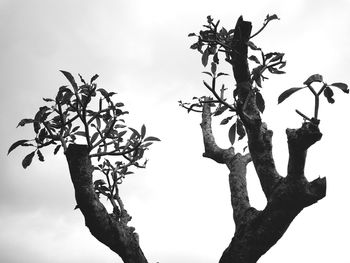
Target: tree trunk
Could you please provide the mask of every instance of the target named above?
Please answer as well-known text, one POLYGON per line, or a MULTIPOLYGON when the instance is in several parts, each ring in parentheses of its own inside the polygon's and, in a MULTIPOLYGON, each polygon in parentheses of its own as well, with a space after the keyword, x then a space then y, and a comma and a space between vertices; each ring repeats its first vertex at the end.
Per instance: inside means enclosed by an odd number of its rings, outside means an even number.
POLYGON ((216 145, 211 126, 211 112, 209 103, 203 103, 202 121, 201 125, 205 149, 203 156, 214 160, 219 163, 226 164, 229 170, 229 181, 231 193, 231 202, 234 213, 234 220, 236 228, 233 238, 220 259, 219 263, 255 263, 264 254, 280 239, 296 216, 306 207, 313 204, 324 197, 326 193, 326 178, 319 178, 309 183, 305 177, 304 168, 308 148, 316 142, 321 139, 322 135, 316 125, 310 122, 305 122, 300 129, 287 129, 287 134, 289 150, 288 174, 283 177, 277 172, 272 154, 272 137, 273 133, 261 119, 259 110, 256 103, 256 92, 253 87, 247 57, 247 43, 250 39, 251 29, 251 23, 243 20, 241 16, 237 21, 231 46, 227 54, 227 60, 231 64, 237 85, 235 93, 237 95, 236 112, 244 125, 248 139, 249 154, 243 156, 235 151, 233 147, 222 149, 216 145), (261 186, 267 200, 267 204, 263 211, 259 211, 250 206, 246 183, 246 166, 251 160, 254 164, 261 186))
POLYGON ((127 222, 131 219, 127 212, 119 216, 119 217, 113 213, 109 214, 103 204, 100 202, 98 197, 95 192, 92 178, 93 168, 89 156, 88 147, 85 145, 77 145, 71 144, 68 148, 66 154, 72 181, 74 186, 77 206, 81 211, 85 219, 85 223, 94 237, 119 255, 125 263, 148 263, 139 245, 138 237, 135 232, 135 228, 127 226, 127 222), (129 220, 125 220, 126 216, 129 220))

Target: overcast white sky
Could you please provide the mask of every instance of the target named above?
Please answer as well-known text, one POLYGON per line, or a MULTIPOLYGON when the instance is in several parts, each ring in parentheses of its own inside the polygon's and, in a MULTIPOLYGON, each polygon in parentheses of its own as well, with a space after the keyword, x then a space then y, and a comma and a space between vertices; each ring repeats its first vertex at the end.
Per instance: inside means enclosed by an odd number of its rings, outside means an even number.
MULTIPOLYGON (((284 175, 288 158, 285 129, 300 126, 301 120, 293 110, 297 108, 312 115, 312 97, 305 93, 297 94, 281 105, 277 106, 277 97, 284 89, 300 85, 310 74, 319 73, 330 83, 340 81, 349 83, 350 53, 350 0, 277 1, 220 1, 170 1, 158 0, 138 1, 0 0, 0 33, 1 104, 0 157, 3 170, 0 179, 0 262, 55 262, 121 262, 117 256, 91 236, 79 211, 73 210, 75 203, 73 189, 64 155, 46 154, 46 163, 34 162, 26 171, 21 168, 21 161, 27 152, 23 148, 6 157, 8 147, 15 141, 33 136, 31 128, 15 129, 19 119, 32 116, 43 102, 40 98, 54 96, 59 86, 67 83, 59 72, 60 68, 89 78, 97 72, 99 86, 116 92, 131 113, 127 121, 136 128, 146 123, 148 133, 163 139, 148 152, 148 168, 127 179, 121 189, 126 207, 133 217, 131 223, 139 234, 142 247, 150 262, 172 263, 217 262, 230 240, 234 231, 226 168, 200 156, 203 151, 199 115, 188 114, 177 106, 178 99, 185 100, 205 93, 202 80, 200 56, 188 48, 192 43, 186 34, 198 31, 208 14, 220 19, 227 29, 233 27, 239 15, 253 22, 253 31, 257 30, 267 14, 278 14, 281 20, 273 23, 254 42, 268 51, 286 52, 287 74, 275 76, 265 83, 263 93, 268 104, 263 117, 274 131, 274 153, 279 171, 284 175)), ((348 208, 350 177, 348 165, 350 97, 336 90, 334 106, 323 101, 320 113, 323 139, 308 152, 307 175, 310 180, 319 176, 327 176, 328 189, 326 198, 317 204, 304 210, 294 221, 285 235, 259 262, 263 263, 320 262, 349 262, 348 245, 350 213, 348 208)), ((248 178, 252 204, 261 209, 265 203, 251 166, 248 178)), ((227 127, 216 127, 218 141, 222 147, 228 147, 227 127)))

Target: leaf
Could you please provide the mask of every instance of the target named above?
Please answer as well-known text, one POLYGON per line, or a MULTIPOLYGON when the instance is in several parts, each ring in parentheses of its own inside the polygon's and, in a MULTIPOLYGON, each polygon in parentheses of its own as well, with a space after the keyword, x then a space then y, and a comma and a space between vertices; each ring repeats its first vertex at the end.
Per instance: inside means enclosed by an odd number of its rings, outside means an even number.
POLYGON ((256 46, 253 42, 249 41, 248 40, 247 45, 253 50, 262 50, 256 46))
POLYGON ((40 123, 37 121, 36 120, 33 124, 34 129, 35 133, 38 133, 40 129, 40 123))
POLYGON ((12 144, 8 151, 7 155, 12 151, 19 146, 27 145, 26 142, 30 141, 28 140, 20 140, 12 144))
POLYGON ((42 99, 46 102, 53 102, 54 100, 50 98, 44 98, 42 99))
POLYGON ((212 62, 211 65, 211 71, 214 76, 216 73, 217 67, 216 63, 212 62))
POLYGON ((96 123, 99 130, 101 127, 101 121, 99 117, 98 117, 94 120, 96 120, 96 123))
POLYGON ((285 74, 286 72, 285 71, 281 71, 277 69, 272 67, 268 67, 268 70, 273 74, 285 74))
POLYGON ((149 142, 142 144, 143 147, 146 148, 153 144, 152 142, 149 142))
POLYGON ((82 136, 84 136, 85 138, 86 135, 84 131, 79 131, 75 133, 75 135, 82 136))
POLYGON ((239 140, 243 139, 246 134, 244 127, 243 122, 238 118, 236 122, 237 124, 237 133, 239 136, 238 140, 239 140))
POLYGON ((99 133, 97 132, 96 132, 92 135, 91 140, 91 144, 93 144, 96 140, 98 137, 99 133))
POLYGON ((220 107, 215 111, 214 116, 216 116, 220 115, 229 108, 225 105, 224 105, 220 107))
POLYGON ((37 153, 37 154, 39 161, 44 162, 44 157, 40 150, 38 148, 37 153))
POLYGON ((198 42, 195 43, 190 46, 190 49, 194 49, 194 50, 198 49, 199 45, 198 42))
POLYGON ((162 141, 158 138, 153 136, 148 136, 150 137, 146 137, 144 140, 144 142, 149 141, 162 141))
POLYGON ((332 89, 328 86, 324 89, 324 92, 323 93, 329 103, 333 104, 336 101, 333 98, 334 93, 333 93, 332 89))
POLYGON ((265 23, 268 23, 269 21, 276 20, 276 19, 279 20, 278 16, 275 14, 273 15, 269 16, 271 15, 267 15, 266 20, 265 18, 265 23))
POLYGON ((203 66, 206 67, 208 63, 208 59, 209 55, 210 51, 209 53, 209 48, 207 48, 203 53, 202 58, 201 58, 203 66))
POLYGON ((253 61, 258 64, 261 64, 259 60, 256 56, 252 55, 251 56, 247 58, 252 61, 253 61))
POLYGON ((80 127, 81 126, 77 126, 73 128, 71 132, 72 133, 76 132, 80 127))
POLYGON ((128 132, 126 131, 122 131, 118 133, 118 137, 120 138, 126 134, 128 132))
POLYGON ((261 113, 263 113, 265 108, 265 103, 263 98, 260 92, 256 92, 256 103, 258 108, 261 113))
POLYGON ((230 127, 229 131, 228 136, 231 143, 231 145, 233 145, 235 141, 236 133, 236 123, 235 123, 230 127))
POLYGON ((121 102, 117 102, 115 105, 115 107, 123 107, 124 105, 125 104, 121 102))
POLYGON ((218 53, 215 53, 213 57, 213 63, 214 61, 217 65, 219 62, 218 53))
POLYGON ((103 88, 100 88, 96 90, 99 91, 103 97, 108 98, 109 98, 109 96, 108 92, 104 89, 103 88))
POLYGON ((348 85, 344 83, 336 82, 338 83, 334 83, 330 84, 330 86, 334 86, 342 90, 343 92, 348 93, 349 93, 348 85))
POLYGON ((268 53, 264 55, 265 59, 266 60, 270 59, 272 56, 276 54, 275 52, 271 52, 269 53, 268 53))
POLYGON ((194 33, 190 33, 189 32, 188 37, 196 36, 196 34, 194 33))
POLYGON ((25 157, 22 162, 22 165, 25 170, 31 163, 35 153, 35 151, 32 152, 25 157))
POLYGON ((140 134, 136 129, 129 127, 130 130, 133 131, 133 135, 135 136, 140 137, 140 134))
POLYGON ((142 125, 141 130, 141 138, 144 138, 146 133, 146 126, 144 125, 142 125))
POLYGON ((318 74, 313 74, 315 75, 312 75, 302 84, 309 85, 314 82, 323 82, 323 78, 322 75, 318 74))
POLYGON ((73 96, 73 92, 71 90, 67 90, 63 96, 60 100, 60 101, 62 105, 67 104, 69 103, 72 96, 73 96))
POLYGON ((103 185, 107 183, 102 179, 99 179, 95 181, 94 184, 95 185, 103 185))
POLYGON ((72 74, 66 71, 60 70, 68 80, 74 89, 75 90, 79 89, 78 88, 78 87, 73 76, 71 75, 72 74))
POLYGON ((96 74, 91 78, 90 83, 91 85, 99 76, 100 75, 96 74))
POLYGON ((286 61, 280 63, 278 68, 281 69, 285 67, 286 65, 286 61))
POLYGON ((278 98, 278 104, 279 104, 289 97, 291 95, 299 90, 300 90, 306 87, 294 87, 292 88, 291 88, 287 90, 280 94, 280 96, 278 98))
POLYGON ((209 14, 207 17, 207 21, 209 25, 210 24, 214 21, 213 20, 209 14))
POLYGON ((284 54, 285 53, 276 53, 273 55, 275 55, 270 61, 270 62, 274 62, 279 60, 283 58, 284 54))
POLYGON ((86 84, 86 82, 80 74, 77 75, 80 77, 80 81, 85 84, 86 84))
POLYGON ((220 125, 224 125, 228 123, 232 118, 234 116, 229 116, 231 117, 224 118, 220 123, 220 125))
POLYGON ((24 125, 29 123, 33 123, 35 121, 32 119, 23 119, 18 123, 17 127, 21 126, 25 126, 24 125))
POLYGON ((54 155, 56 155, 59 150, 60 150, 61 146, 62 145, 59 145, 55 147, 54 151, 54 155))
POLYGON ((210 90, 211 90, 211 86, 207 83, 204 81, 203 80, 204 85, 210 90))
POLYGON ((203 71, 205 72, 201 72, 208 75, 212 77, 212 73, 211 73, 207 71, 203 71))
POLYGON ((221 72, 219 72, 217 76, 217 77, 222 76, 228 76, 229 74, 221 72))

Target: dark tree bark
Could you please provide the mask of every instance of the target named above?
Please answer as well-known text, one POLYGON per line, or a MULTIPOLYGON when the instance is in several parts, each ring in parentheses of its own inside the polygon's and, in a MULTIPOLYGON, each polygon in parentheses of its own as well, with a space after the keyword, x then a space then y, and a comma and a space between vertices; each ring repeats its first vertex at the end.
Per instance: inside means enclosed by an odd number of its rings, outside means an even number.
POLYGON ((115 213, 109 214, 103 204, 100 202, 98 197, 95 192, 92 179, 93 167, 89 156, 88 147, 85 145, 79 145, 71 144, 68 148, 66 154, 72 181, 74 186, 77 206, 81 211, 85 219, 85 223, 94 237, 119 255, 125 263, 148 263, 139 245, 138 237, 134 228, 127 225, 131 218, 125 210, 122 210, 119 216, 115 213))
POLYGON ((296 216, 306 207, 311 205, 324 197, 326 193, 326 178, 319 178, 309 183, 304 174, 304 167, 308 148, 320 139, 322 135, 315 124, 306 121, 300 129, 287 129, 287 134, 289 150, 289 157, 288 172, 286 176, 281 176, 276 169, 272 152, 272 137, 273 133, 262 120, 256 104, 256 99, 248 66, 247 53, 247 45, 251 32, 251 23, 243 20, 241 16, 237 22, 232 43, 233 52, 227 55, 227 60, 231 63, 237 86, 237 112, 245 127, 248 139, 249 154, 243 155, 236 153, 233 147, 226 149, 221 149, 215 142, 211 127, 211 113, 209 103, 204 103, 201 124, 205 149, 203 156, 225 165, 229 168, 229 182, 231 193, 231 202, 234 214, 235 232, 231 242, 222 255, 219 263, 254 263, 280 239, 296 216), (261 212, 250 206, 246 184, 246 166, 251 160, 254 164, 261 186, 267 200, 267 205, 261 212))
MULTIPOLYGON (((289 162, 286 176, 281 176, 276 169, 272 152, 272 132, 262 120, 256 102, 256 94, 253 88, 247 57, 247 45, 251 32, 251 23, 243 20, 241 16, 237 22, 231 48, 232 52, 227 55, 227 61, 231 64, 237 85, 236 93, 237 97, 237 114, 242 121, 247 132, 249 153, 244 155, 235 152, 234 148, 222 149, 216 144, 211 125, 211 112, 209 103, 203 103, 202 121, 201 125, 205 149, 203 156, 226 165, 229 171, 229 182, 233 212, 233 219, 236 227, 234 235, 229 245, 222 254, 219 263, 254 263, 280 239, 296 216, 306 207, 311 205, 324 197, 326 193, 326 179, 321 177, 309 183, 304 174, 304 168, 308 148, 321 139, 322 135, 315 123, 305 122, 300 129, 286 129, 289 149, 289 162), (261 212, 250 205, 246 180, 247 164, 252 161, 267 201, 266 206, 261 212)), ((93 168, 86 145, 72 145, 67 148, 66 155, 75 192, 77 206, 81 211, 85 219, 85 223, 94 237, 119 255, 125 263, 148 263, 140 247, 137 235, 134 228, 127 225, 131 218, 125 209, 115 213, 108 213, 95 192, 92 179, 93 168)))

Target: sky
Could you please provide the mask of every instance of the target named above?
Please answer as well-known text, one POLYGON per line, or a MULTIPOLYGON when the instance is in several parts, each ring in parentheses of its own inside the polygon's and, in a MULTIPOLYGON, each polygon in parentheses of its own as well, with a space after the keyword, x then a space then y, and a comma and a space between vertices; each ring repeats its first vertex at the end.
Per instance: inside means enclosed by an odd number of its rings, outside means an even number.
MULTIPOLYGON (((127 118, 128 125, 137 128, 146 125, 148 134, 162 139, 147 152, 148 167, 127 178, 120 189, 126 208, 133 217, 131 223, 139 234, 142 249, 150 262, 170 263, 217 262, 233 235, 234 227, 229 197, 228 172, 225 167, 202 157, 203 150, 199 115, 189 114, 178 106, 177 100, 189 100, 193 97, 207 94, 202 84, 204 76, 199 54, 189 49, 193 39, 187 38, 188 32, 199 32, 208 15, 220 19, 225 28, 233 28, 240 14, 253 23, 253 31, 258 30, 267 14, 277 14, 281 19, 270 24, 264 32, 254 39, 254 43, 265 50, 283 52, 287 61, 286 74, 271 76, 262 90, 267 106, 262 118, 274 132, 273 143, 277 168, 283 176, 286 171, 288 156, 285 128, 298 128, 303 120, 294 112, 296 108, 311 115, 313 106, 311 95, 303 91, 277 106, 278 95, 287 88, 299 86, 312 74, 322 74, 326 82, 350 82, 348 71, 350 67, 350 0, 240 1, 233 0, 169 1, 162 0, 136 1, 105 0, 101 1, 76 0, 0 0, 0 40, 1 99, 0 160, 3 170, 0 176, 0 261, 9 263, 28 262, 44 263, 83 262, 122 262, 115 254, 91 236, 79 211, 75 209, 74 192, 64 154, 53 156, 52 150, 45 152, 46 160, 43 164, 35 161, 25 171, 21 166, 21 161, 28 151, 20 148, 7 156, 7 151, 12 142, 34 136, 31 127, 15 129, 20 119, 32 117, 43 103, 42 97, 53 97, 59 86, 67 84, 59 70, 69 71, 76 76, 80 73, 88 79, 98 72, 98 86, 118 93, 118 99, 124 102, 130 114, 127 118)), ((348 189, 350 182, 348 165, 350 97, 335 90, 335 105, 330 105, 322 97, 320 112, 322 140, 309 149, 305 175, 310 180, 327 175, 327 197, 302 211, 293 222, 281 240, 260 259, 258 263, 297 262, 349 262, 348 245, 350 213, 347 207, 350 196, 348 189)), ((266 203, 251 164, 248 168, 248 189, 252 205, 261 210, 266 203)), ((214 129, 220 147, 230 147, 227 135, 228 126, 220 126, 216 119, 214 129)), ((225 78, 227 85, 233 85, 232 76, 225 78)))

